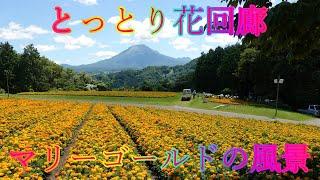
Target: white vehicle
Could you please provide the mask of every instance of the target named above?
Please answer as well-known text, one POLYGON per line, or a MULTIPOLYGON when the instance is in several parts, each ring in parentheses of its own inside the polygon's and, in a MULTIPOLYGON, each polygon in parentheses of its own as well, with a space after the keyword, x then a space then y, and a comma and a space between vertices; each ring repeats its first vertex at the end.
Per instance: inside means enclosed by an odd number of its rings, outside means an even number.
POLYGON ((320 105, 309 105, 308 109, 298 109, 298 111, 306 114, 310 114, 316 116, 320 116, 320 105))
POLYGON ((181 98, 181 101, 190 101, 192 97, 192 93, 191 89, 184 89, 183 92, 183 94, 181 98))

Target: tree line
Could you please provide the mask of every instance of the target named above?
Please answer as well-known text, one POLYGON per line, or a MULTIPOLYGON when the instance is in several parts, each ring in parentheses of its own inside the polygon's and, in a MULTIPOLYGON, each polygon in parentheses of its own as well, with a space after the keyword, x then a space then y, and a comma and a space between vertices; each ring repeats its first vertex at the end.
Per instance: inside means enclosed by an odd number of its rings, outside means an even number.
MULTIPOLYGON (((242 45, 235 45, 224 48, 217 48, 201 55, 197 62, 196 69, 193 76, 193 85, 196 89, 218 93, 229 93, 236 94, 243 98, 251 97, 255 98, 259 97, 264 98, 275 99, 276 87, 274 80, 279 76, 284 79, 284 83, 280 88, 280 97, 283 102, 296 108, 308 104, 320 104, 320 15, 320 1, 304 0, 300 0, 296 3, 283 2, 269 10, 266 22, 268 26, 268 31, 258 38, 250 35, 243 37, 242 45)), ((237 2, 231 0, 230 3, 237 2)))
POLYGON ((14 93, 31 91, 35 91, 39 92, 43 91, 47 91, 51 89, 72 90, 83 89, 87 83, 93 83, 92 77, 85 73, 77 73, 69 69, 65 69, 61 66, 40 55, 36 48, 32 45, 26 46, 21 54, 16 52, 13 47, 7 42, 3 43, 0 43, 0 89, 7 91, 9 86, 9 92, 14 93))

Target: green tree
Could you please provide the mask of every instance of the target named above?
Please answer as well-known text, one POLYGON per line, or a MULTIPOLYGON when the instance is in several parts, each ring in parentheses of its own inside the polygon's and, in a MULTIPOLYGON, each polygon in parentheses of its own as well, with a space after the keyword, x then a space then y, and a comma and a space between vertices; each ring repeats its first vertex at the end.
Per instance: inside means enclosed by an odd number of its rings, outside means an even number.
MULTIPOLYGON (((230 93, 234 94, 237 92, 238 82, 238 78, 236 75, 239 59, 240 61, 240 55, 243 50, 243 47, 239 44, 235 44, 237 45, 230 46, 225 48, 225 52, 220 65, 217 70, 217 76, 218 76, 220 80, 220 84, 219 91, 223 91, 226 88, 230 90, 230 93)), ((221 92, 224 94, 226 93, 221 92)))
POLYGON ((8 90, 7 89, 7 77, 8 79, 9 87, 14 88, 13 86, 15 83, 15 75, 14 71, 17 65, 19 57, 17 53, 11 45, 7 42, 5 43, 0 43, 0 88, 8 90))
POLYGON ((17 75, 20 89, 22 91, 31 91, 29 90, 37 91, 42 90, 41 86, 43 77, 43 67, 42 67, 40 59, 40 55, 36 48, 35 49, 32 44, 25 47, 23 53, 22 53, 20 62, 19 62, 17 75))
POLYGON ((260 52, 253 48, 247 48, 242 52, 240 56, 240 60, 238 64, 238 68, 237 75, 239 79, 240 88, 240 92, 239 92, 241 96, 246 97, 251 93, 253 93, 253 88, 255 77, 254 70, 255 64, 257 60, 259 53, 260 52))
POLYGON ((221 80, 217 75, 218 69, 221 64, 223 57, 225 54, 224 49, 220 47, 219 47, 214 50, 210 49, 208 53, 207 54, 203 53, 202 54, 200 58, 198 58, 198 59, 195 71, 195 83, 198 90, 201 90, 209 92, 216 92, 220 90, 221 86, 221 80))

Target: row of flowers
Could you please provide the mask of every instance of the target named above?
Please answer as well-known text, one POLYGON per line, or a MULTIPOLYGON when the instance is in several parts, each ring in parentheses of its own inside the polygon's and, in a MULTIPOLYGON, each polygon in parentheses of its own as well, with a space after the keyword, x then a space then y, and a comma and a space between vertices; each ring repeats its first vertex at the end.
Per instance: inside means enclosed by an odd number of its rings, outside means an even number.
MULTIPOLYGON (((246 178, 291 178, 307 177, 316 179, 319 175, 319 168, 320 128, 312 126, 287 124, 280 123, 241 119, 192 113, 128 106, 108 106, 101 104, 94 105, 90 111, 91 104, 87 103, 43 101, 38 101, 15 99, 0 100, 1 121, 5 125, 0 128, 1 135, 0 144, 0 179, 42 179, 45 175, 44 170, 51 164, 46 159, 47 147, 59 146, 63 149, 71 144, 71 139, 82 122, 84 122, 68 155, 66 163, 56 178, 60 179, 149 179, 155 176, 163 178, 198 179, 202 178, 211 179, 224 177, 233 179, 246 178), (285 143, 309 144, 308 152, 312 155, 307 164, 310 173, 299 172, 297 175, 289 174, 262 173, 248 174, 254 157, 253 144, 274 144, 278 145, 279 160, 283 152, 285 143), (242 148, 249 154, 249 162, 246 168, 240 171, 233 171, 223 166, 222 161, 223 154, 232 147, 242 148), (206 162, 206 172, 200 173, 200 158, 199 145, 208 146, 215 143, 219 147, 216 153, 208 153, 213 159, 212 163, 206 162), (36 155, 30 162, 27 169, 23 169, 18 161, 9 156, 9 151, 29 151, 35 151, 36 155), (176 168, 171 164, 164 168, 160 168, 166 161, 168 156, 167 152, 174 148, 179 150, 178 159, 186 155, 190 157, 184 164, 176 168), (116 167, 106 167, 106 163, 113 161, 117 158, 107 158, 104 153, 119 151, 122 146, 126 146, 126 152, 123 158, 123 165, 116 167), (131 158, 137 156, 156 156, 158 160, 151 162, 136 162, 131 158), (71 155, 84 156, 95 156, 95 161, 74 162, 71 155)), ((66 152, 62 151, 61 156, 65 155, 66 152)), ((242 159, 236 159, 236 164, 242 159)), ((284 162, 280 161, 284 167, 284 162)))
POLYGON ((184 139, 181 135, 177 133, 170 127, 172 125, 165 123, 160 123, 163 121, 158 117, 142 109, 134 107, 126 108, 122 106, 111 106, 112 111, 116 116, 121 123, 125 125, 126 129, 133 138, 137 144, 142 150, 146 155, 151 156, 152 155, 158 157, 157 161, 153 163, 154 169, 160 178, 177 177, 189 179, 193 179, 197 177, 196 166, 197 161, 194 161, 197 154, 196 149, 191 140, 184 139), (172 150, 170 149, 175 148, 179 150, 179 154, 182 155, 188 154, 192 159, 185 164, 176 169, 171 165, 166 167, 161 170, 161 166, 166 160, 166 152, 172 150))
POLYGON ((243 100, 238 99, 226 98, 221 98, 213 97, 208 99, 210 102, 222 104, 232 105, 236 105, 247 104, 249 103, 243 100))
POLYGON ((135 145, 128 134, 124 130, 105 105, 101 104, 97 104, 93 109, 87 121, 80 131, 76 142, 72 147, 67 161, 60 173, 57 179, 69 179, 73 178, 84 179, 132 179, 136 178, 139 179, 152 178, 144 162, 134 162, 130 157, 140 156, 136 149, 135 145), (123 157, 122 165, 115 167, 108 167, 106 164, 114 162, 116 158, 106 158, 103 154, 103 152, 119 152, 121 147, 126 146, 128 151, 123 157), (74 161, 71 157, 75 155, 81 157, 92 156, 97 159, 93 161, 74 161))
POLYGON ((179 155, 183 156, 186 154, 190 155, 190 160, 177 169, 170 167, 161 171, 165 176, 191 178, 193 179, 202 177, 213 178, 221 177, 246 178, 253 176, 247 172, 251 169, 254 154, 253 149, 253 144, 275 144, 279 146, 278 154, 280 159, 283 152, 285 143, 300 144, 308 144, 309 148, 308 150, 312 157, 308 161, 309 173, 287 174, 257 173, 252 175, 258 177, 283 177, 288 176, 292 178, 301 176, 306 177, 317 177, 319 174, 318 170, 320 139, 320 129, 312 126, 288 124, 241 119, 207 115, 192 113, 161 110, 150 108, 126 107, 115 106, 111 109, 127 127, 128 131, 136 138, 136 143, 144 149, 148 154, 160 157, 160 161, 156 165, 158 168, 164 162, 165 152, 170 150, 173 147, 179 150, 179 155), (242 148, 249 154, 249 162, 246 168, 242 171, 236 172, 222 166, 222 160, 223 154, 232 147, 237 147, 242 148), (200 161, 199 145, 209 145, 216 144, 219 148, 216 153, 210 154, 213 158, 213 162, 210 163, 206 162, 206 169, 205 173, 200 173, 200 161))
POLYGON ((177 93, 173 92, 160 92, 140 91, 50 91, 48 92, 29 92, 19 93, 22 95, 56 95, 75 96, 95 96, 114 97, 129 97, 148 98, 160 98, 173 97, 177 95, 177 93))
MULTIPOLYGON (((0 140, 0 178, 3 179, 42 179, 45 175, 44 170, 49 166, 49 162, 46 162, 47 147, 53 147, 57 145, 64 149, 70 142, 73 132, 77 126, 79 126, 86 113, 89 109, 90 105, 89 103, 54 102, 40 101, 36 101, 35 105, 29 104, 28 106, 34 114, 32 118, 36 118, 36 120, 30 120, 32 124, 24 128, 18 129, 13 133, 0 140), (10 152, 30 152, 32 151, 36 154, 29 163, 27 168, 23 168, 19 162, 10 156, 10 152), (41 103, 40 107, 38 103, 41 103)), ((20 112, 15 113, 15 119, 11 119, 11 122, 18 122, 19 120, 23 121, 29 117, 29 109, 28 112, 20 112)), ((7 125, 11 126, 9 122, 7 125)))
POLYGON ((51 115, 63 110, 64 106, 61 106, 63 102, 52 102, 38 101, 34 101, 19 99, 0 99, 0 108, 1 112, 0 117, 0 140, 7 136, 22 129, 27 127, 35 123, 39 120, 47 116, 51 116, 51 115))

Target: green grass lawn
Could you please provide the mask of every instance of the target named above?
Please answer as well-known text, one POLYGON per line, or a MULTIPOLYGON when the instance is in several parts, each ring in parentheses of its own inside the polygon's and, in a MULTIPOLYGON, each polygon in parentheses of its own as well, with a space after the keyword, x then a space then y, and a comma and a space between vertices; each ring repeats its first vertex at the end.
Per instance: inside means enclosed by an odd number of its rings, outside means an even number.
MULTIPOLYGON (((271 118, 273 118, 275 113, 275 109, 274 108, 264 107, 259 107, 251 105, 229 105, 217 109, 217 110, 231 112, 246 114, 250 114, 254 115, 265 116, 271 118)), ((278 110, 277 117, 278 118, 285 119, 302 121, 307 120, 314 118, 314 117, 296 112, 289 111, 283 110, 278 110)))
MULTIPOLYGON (((65 100, 69 100, 86 101, 95 102, 118 103, 124 103, 128 104, 132 103, 141 104, 160 105, 165 106, 181 106, 195 108, 220 111, 231 112, 254 115, 263 116, 272 118, 275 112, 274 108, 265 106, 249 105, 224 105, 216 103, 209 102, 204 104, 201 97, 197 98, 194 100, 188 102, 184 102, 180 101, 180 94, 174 97, 162 98, 145 98, 123 97, 109 97, 87 96, 66 96, 44 95, 12 95, 12 97, 23 98, 42 99, 65 100)), ((313 119, 315 117, 285 110, 279 110, 278 113, 277 118, 293 120, 302 121, 313 119)), ((0 95, 0 97, 7 97, 4 95, 0 95)))
MULTIPOLYGON (((189 107, 204 109, 222 111, 229 112, 233 112, 243 114, 248 114, 252 115, 265 116, 271 118, 273 118, 275 113, 275 109, 271 107, 258 105, 226 105, 215 103, 210 102, 206 103, 203 103, 201 98, 199 98, 187 103, 178 103, 178 105, 189 107)), ((296 112, 289 111, 280 109, 277 114, 277 118, 293 120, 302 121, 309 120, 315 118, 315 117, 308 115, 303 114, 296 112)))

